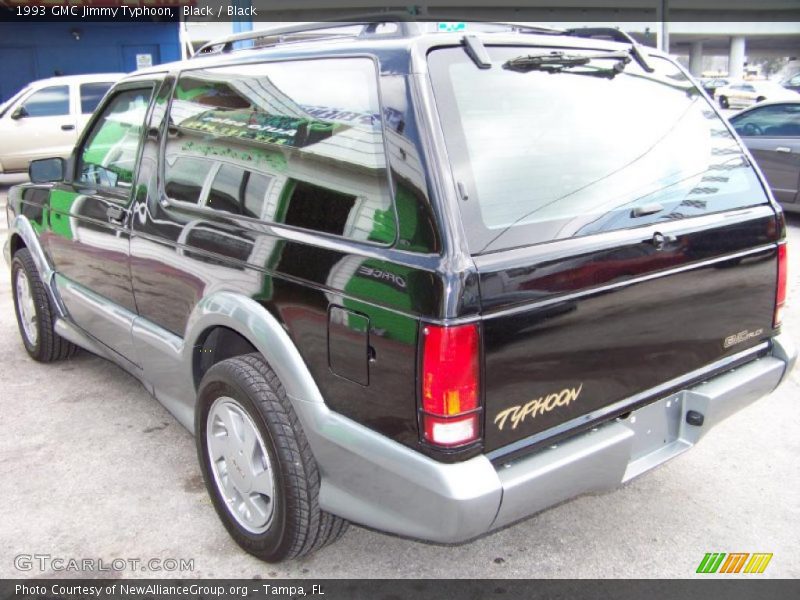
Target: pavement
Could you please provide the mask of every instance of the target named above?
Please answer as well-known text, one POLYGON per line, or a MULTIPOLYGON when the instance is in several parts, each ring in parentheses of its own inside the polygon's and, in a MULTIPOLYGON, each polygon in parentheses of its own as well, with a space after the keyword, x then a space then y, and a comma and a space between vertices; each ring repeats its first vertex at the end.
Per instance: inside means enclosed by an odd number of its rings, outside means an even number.
MULTIPOLYGON (((66 362, 43 365, 28 359, 20 340, 14 315, 7 265, 0 260, 0 406, 3 433, 0 437, 0 577, 65 576, 154 576, 276 578, 617 578, 691 578, 706 552, 769 552, 775 555, 762 577, 800 577, 800 469, 796 468, 800 449, 800 369, 777 391, 719 425, 692 450, 615 491, 571 500, 518 524, 461 546, 443 546, 416 542, 353 526, 338 543, 302 560, 272 566, 252 558, 232 542, 214 512, 202 482, 192 437, 132 377, 108 362, 85 352, 66 362), (130 560, 158 559, 166 569, 176 566, 167 559, 193 561, 192 570, 144 571, 130 560), (54 571, 56 558, 96 561, 84 571, 54 571), (122 568, 119 572, 98 571, 99 562, 122 568)), ((783 328, 798 342, 800 334, 800 219, 790 217, 790 303, 783 328)), ((0 211, 5 212, 5 180, 0 177, 0 211)), ((5 218, 0 215, 0 240, 5 241, 5 218)))

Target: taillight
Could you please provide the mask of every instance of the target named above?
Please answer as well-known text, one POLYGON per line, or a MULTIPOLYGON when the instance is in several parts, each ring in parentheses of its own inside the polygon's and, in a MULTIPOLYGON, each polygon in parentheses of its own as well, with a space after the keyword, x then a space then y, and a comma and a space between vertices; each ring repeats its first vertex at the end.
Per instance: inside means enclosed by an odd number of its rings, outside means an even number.
POLYGON ((778 262, 777 285, 775 310, 773 326, 776 328, 781 326, 783 309, 786 301, 787 289, 787 265, 788 261, 787 254, 787 244, 784 242, 778 246, 778 262))
POLYGON ((480 436, 479 337, 477 324, 447 327, 426 325, 422 329, 421 405, 421 426, 423 439, 427 442, 438 446, 447 447, 461 446, 478 440, 480 436))

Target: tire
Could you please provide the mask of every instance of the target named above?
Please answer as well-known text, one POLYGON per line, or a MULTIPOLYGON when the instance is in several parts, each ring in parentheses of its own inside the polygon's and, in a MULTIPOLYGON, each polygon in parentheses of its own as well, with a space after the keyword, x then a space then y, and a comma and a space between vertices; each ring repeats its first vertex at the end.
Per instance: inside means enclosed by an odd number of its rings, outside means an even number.
POLYGON ((724 96, 720 96, 719 99, 719 104, 721 108, 725 109, 729 108, 729 103, 728 98, 724 96))
POLYGON ((756 103, 758 103, 762 102, 766 100, 766 98, 762 96, 761 96, 756 99, 756 103))
POLYGON ((221 361, 209 369, 200 382, 195 420, 196 445, 204 481, 216 511, 230 535, 247 552, 267 562, 277 562, 307 555, 340 538, 347 529, 348 522, 320 509, 318 501, 320 478, 316 462, 294 411, 278 378, 259 354, 250 354, 221 361))
POLYGON ((26 350, 33 360, 46 363, 68 358, 76 354, 79 348, 56 333, 54 328, 55 311, 29 250, 23 247, 14 254, 11 275, 15 313, 21 337, 26 350))

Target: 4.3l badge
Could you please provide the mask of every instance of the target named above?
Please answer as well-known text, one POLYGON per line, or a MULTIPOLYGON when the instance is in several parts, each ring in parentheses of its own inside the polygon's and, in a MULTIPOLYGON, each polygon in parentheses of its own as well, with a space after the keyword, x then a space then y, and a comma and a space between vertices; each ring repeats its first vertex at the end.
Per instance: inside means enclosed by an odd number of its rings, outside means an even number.
POLYGON ((582 389, 582 383, 576 388, 565 388, 559 392, 555 392, 532 400, 523 405, 519 405, 508 408, 498 413, 494 420, 499 430, 503 430, 507 421, 510 421, 512 431, 527 417, 535 418, 537 415, 549 412, 558 407, 566 406, 577 399, 582 389))

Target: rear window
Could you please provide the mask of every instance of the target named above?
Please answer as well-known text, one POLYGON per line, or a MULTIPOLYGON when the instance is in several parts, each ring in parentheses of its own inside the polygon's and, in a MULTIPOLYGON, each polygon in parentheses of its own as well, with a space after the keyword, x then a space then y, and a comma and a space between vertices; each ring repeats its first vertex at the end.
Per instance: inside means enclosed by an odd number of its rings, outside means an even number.
POLYGON ((110 82, 96 82, 80 84, 81 114, 89 114, 93 113, 105 95, 113 84, 110 82))
MULTIPOLYGON (((635 60, 628 63, 621 74, 609 74, 615 60, 599 59, 554 73, 538 70, 518 71, 503 67, 508 60, 532 54, 545 54, 552 49, 509 47, 489 48, 493 68, 480 70, 460 47, 438 50, 428 56, 437 104, 454 173, 467 197, 460 205, 471 252, 475 254, 695 216, 767 202, 766 195, 740 147, 725 124, 689 79, 670 61, 653 57, 648 59, 656 71, 648 74, 635 60)), ((569 54, 592 56, 594 51, 563 50, 569 54)))

